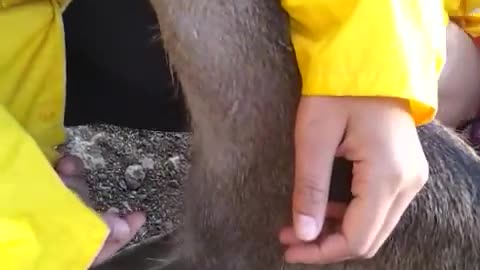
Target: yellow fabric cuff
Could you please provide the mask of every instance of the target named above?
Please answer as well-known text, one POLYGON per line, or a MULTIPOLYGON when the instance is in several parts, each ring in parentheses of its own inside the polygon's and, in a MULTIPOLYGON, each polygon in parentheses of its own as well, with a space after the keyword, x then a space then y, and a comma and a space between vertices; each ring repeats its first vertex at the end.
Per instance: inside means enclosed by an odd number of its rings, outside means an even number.
POLYGON ((480 37, 480 0, 445 0, 445 7, 452 21, 453 21, 463 28, 465 32, 474 37, 480 37))
POLYGON ((80 199, 65 187, 48 161, 34 142, 7 112, 4 108, 0 106, 0 183, 0 252, 1 256, 0 269, 5 270, 86 270, 98 253, 109 233, 108 228, 96 214, 82 203, 80 199))
POLYGON ((0 0, 0 26, 12 25, 12 27, 0 27, 0 37, 4 37, 0 43, 0 104, 4 106, 8 112, 26 131, 37 143, 47 157, 52 162, 58 157, 53 148, 65 140, 65 131, 63 126, 65 99, 65 60, 64 37, 62 22, 62 17, 57 0, 0 0))
POLYGON ((376 96, 404 98, 410 100, 411 114, 418 125, 429 122, 434 118, 437 108, 437 99, 438 79, 446 58, 446 26, 448 22, 442 1, 394 0, 379 1, 375 0, 332 1, 327 0, 283 0, 282 5, 291 17, 291 35, 303 83, 302 95, 359 96, 372 97, 376 96))

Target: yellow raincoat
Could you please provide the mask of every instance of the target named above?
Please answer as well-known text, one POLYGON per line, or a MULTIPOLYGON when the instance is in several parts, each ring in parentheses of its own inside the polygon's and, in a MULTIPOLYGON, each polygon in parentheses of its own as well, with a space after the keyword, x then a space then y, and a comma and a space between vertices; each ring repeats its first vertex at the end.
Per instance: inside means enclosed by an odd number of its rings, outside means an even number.
MULTIPOLYGON (((0 0, 0 270, 86 270, 108 235, 108 229, 94 212, 85 207, 78 198, 65 188, 51 166, 57 157, 54 147, 64 141, 63 117, 65 90, 65 67, 63 33, 61 13, 66 4, 63 0, 0 0)), ((442 1, 394 0, 283 0, 282 4, 292 17, 292 36, 304 84, 303 95, 391 96, 408 99, 411 103, 412 115, 419 124, 429 122, 435 115, 437 103, 437 78, 445 60, 445 29, 447 18, 442 1)), ((465 19, 464 15, 472 11, 475 5, 462 3, 458 0, 447 0, 445 6, 450 16, 454 15, 471 34, 477 35, 476 16, 465 19)))
POLYGON ((65 90, 65 68, 63 32, 61 13, 65 3, 59 0, 0 0, 0 270, 86 270, 96 256, 108 234, 108 228, 95 213, 82 204, 80 200, 64 186, 53 169, 51 164, 57 157, 54 147, 64 141, 63 117, 65 90))
POLYGON ((299 67, 303 82, 303 95, 356 96, 382 96, 403 98, 409 100, 412 115, 418 125, 431 121, 435 116, 437 105, 438 78, 445 61, 446 51, 446 26, 450 15, 460 23, 468 33, 475 36, 479 33, 479 16, 474 13, 476 7, 480 7, 480 0, 439 0, 433 1, 407 0, 282 0, 282 4, 291 17, 292 29, 292 39, 296 52, 299 67))

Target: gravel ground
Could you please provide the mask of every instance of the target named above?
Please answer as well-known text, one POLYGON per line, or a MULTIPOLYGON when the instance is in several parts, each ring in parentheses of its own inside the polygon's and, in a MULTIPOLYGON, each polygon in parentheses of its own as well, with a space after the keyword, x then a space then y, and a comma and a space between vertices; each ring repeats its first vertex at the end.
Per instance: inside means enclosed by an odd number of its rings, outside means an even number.
POLYGON ((187 171, 189 162, 189 133, 169 133, 141 130, 137 130, 106 125, 97 125, 93 126, 81 126, 69 129, 69 139, 66 150, 72 154, 79 156, 84 162, 87 168, 89 185, 92 198, 98 211, 105 211, 110 208, 115 208, 122 212, 134 210, 141 210, 147 213, 147 221, 145 226, 130 244, 136 243, 156 235, 161 235, 171 232, 180 222, 180 210, 182 206, 182 196, 181 187, 187 171))
POLYGON ((85 163, 88 174, 88 182, 92 197, 97 211, 105 211, 110 208, 116 208, 122 213, 133 210, 141 210, 147 213, 147 223, 131 244, 144 240, 152 236, 167 233, 173 230, 180 222, 180 210, 182 206, 181 187, 188 168, 189 154, 189 143, 190 133, 166 133, 151 131, 129 129, 106 125, 96 125, 94 126, 80 126, 68 129, 69 135, 69 140, 66 146, 68 152, 81 158, 85 163))

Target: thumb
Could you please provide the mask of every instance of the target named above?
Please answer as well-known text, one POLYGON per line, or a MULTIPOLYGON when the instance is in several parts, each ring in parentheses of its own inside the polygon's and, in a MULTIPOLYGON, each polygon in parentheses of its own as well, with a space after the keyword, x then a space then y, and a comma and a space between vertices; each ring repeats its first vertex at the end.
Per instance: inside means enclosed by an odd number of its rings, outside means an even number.
POLYGON ((346 121, 346 116, 342 109, 332 101, 336 98, 314 97, 302 97, 299 105, 295 130, 295 179, 293 197, 293 223, 296 237, 304 241, 311 241, 317 238, 323 226, 328 199, 333 163, 338 146, 342 138, 345 129, 346 121))

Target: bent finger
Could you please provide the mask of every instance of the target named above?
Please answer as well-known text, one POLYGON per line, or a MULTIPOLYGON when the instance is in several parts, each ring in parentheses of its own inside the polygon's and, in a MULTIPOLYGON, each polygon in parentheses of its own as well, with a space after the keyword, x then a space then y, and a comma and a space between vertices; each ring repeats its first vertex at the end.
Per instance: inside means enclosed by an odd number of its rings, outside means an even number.
POLYGON ((280 242, 284 245, 295 245, 303 243, 303 241, 297 237, 293 228, 294 227, 289 227, 281 230, 279 237, 280 242))
POLYGON ((301 244, 290 246, 285 252, 285 260, 289 263, 314 264, 329 264, 339 262, 347 259, 351 256, 349 251, 343 247, 348 245, 346 238, 340 233, 335 233, 335 234, 326 236, 322 241, 322 244, 312 243, 301 244))
POLYGON ((341 232, 327 237, 316 246, 303 246, 292 248, 288 253, 288 258, 295 262, 325 264, 337 262, 350 258, 366 258, 383 224, 390 208, 393 202, 393 199, 383 196, 372 194, 368 194, 367 198, 357 197, 352 201, 346 212, 341 229, 341 232))
POLYGON ((80 176, 85 173, 85 169, 84 164, 82 160, 76 156, 67 154, 59 159, 55 165, 55 169, 59 174, 67 176, 80 176))
MULTIPOLYGON (((325 218, 326 216, 326 221, 320 233, 330 234, 332 230, 328 230, 328 219, 332 220, 331 224, 338 223, 333 220, 340 221, 343 217, 346 211, 347 205, 343 203, 332 202, 328 202, 327 207, 326 213, 325 218)), ((293 228, 294 227, 288 227, 282 229, 279 235, 280 242, 285 245, 296 245, 304 242, 297 237, 293 228)))
POLYGON ((297 115, 297 121, 295 131, 295 179, 293 199, 293 222, 295 231, 298 238, 304 241, 311 241, 318 237, 324 221, 326 205, 328 201, 329 189, 333 163, 338 146, 343 136, 347 119, 332 116, 335 111, 329 107, 328 99, 320 97, 302 97, 297 115))
MULTIPOLYGON (((326 262, 341 260, 345 257, 354 258, 366 258, 372 246, 383 226, 385 222, 386 218, 395 199, 393 194, 382 192, 383 189, 378 185, 375 189, 370 188, 368 193, 364 192, 361 196, 355 197, 347 209, 341 227, 341 233, 342 237, 333 238, 320 244, 320 249, 323 250, 324 257, 318 260, 326 262)), ((374 181, 377 183, 380 181, 374 181)))
POLYGON ((374 256, 383 245, 392 232, 395 228, 399 222, 403 214, 408 207, 410 203, 416 195, 415 193, 407 192, 401 192, 394 201, 390 209, 386 219, 380 231, 372 245, 366 256, 370 258, 374 256))
POLYGON ((114 214, 108 212, 102 215, 104 220, 109 226, 111 232, 104 245, 101 251, 100 251, 93 264, 93 266, 97 265, 103 262, 108 259, 112 256, 119 250, 130 242, 143 225, 145 222, 145 217, 143 213, 136 212, 130 214, 123 218, 118 217, 114 214))
POLYGON ((85 179, 85 178, 78 176, 68 176, 60 175, 60 178, 66 187, 75 193, 87 206, 91 207, 93 204, 92 200, 90 198, 90 193, 88 187, 88 185, 85 179))

